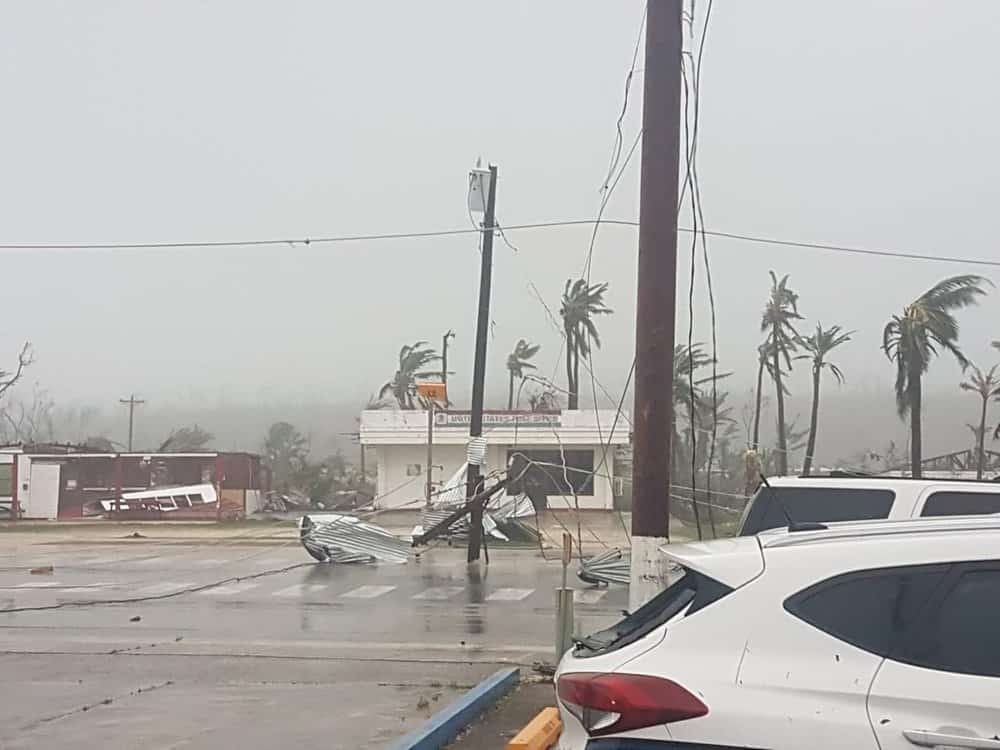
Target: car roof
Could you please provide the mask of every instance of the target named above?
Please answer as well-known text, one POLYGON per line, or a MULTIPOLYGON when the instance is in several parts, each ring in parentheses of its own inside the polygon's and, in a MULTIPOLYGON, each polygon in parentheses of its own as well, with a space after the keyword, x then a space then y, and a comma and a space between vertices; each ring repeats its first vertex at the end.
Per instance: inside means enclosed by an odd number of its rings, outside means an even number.
MULTIPOLYGON (((994 533, 1000 542, 1000 513, 991 515, 957 516, 890 521, 882 520, 829 523, 820 528, 798 531, 782 528, 761 532, 757 537, 763 549, 819 545, 876 539, 911 540, 923 544, 933 539, 946 542, 950 540, 959 541, 967 535, 977 533, 994 533)), ((1000 554, 1000 543, 997 547, 1000 554)))
POLYGON ((981 491, 1000 493, 1000 481, 992 480, 979 480, 954 477, 927 477, 915 478, 906 476, 871 475, 835 472, 825 475, 813 475, 806 477, 778 477, 768 478, 768 483, 774 487, 873 487, 887 487, 891 485, 911 487, 939 487, 943 485, 954 485, 963 489, 976 489, 981 491))

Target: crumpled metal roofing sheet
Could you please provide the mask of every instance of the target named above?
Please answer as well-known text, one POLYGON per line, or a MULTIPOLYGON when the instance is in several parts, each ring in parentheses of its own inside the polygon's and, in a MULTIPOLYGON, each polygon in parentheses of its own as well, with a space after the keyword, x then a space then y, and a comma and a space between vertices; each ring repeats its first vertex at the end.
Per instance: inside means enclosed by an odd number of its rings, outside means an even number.
POLYGON ((356 517, 340 514, 313 514, 303 516, 299 521, 300 540, 311 556, 322 562, 356 563, 361 562, 376 562, 405 563, 409 559, 410 543, 378 526, 366 522, 356 517))
POLYGON ((591 584, 621 584, 628 585, 630 581, 630 550, 612 549, 582 561, 577 574, 581 581, 591 584))

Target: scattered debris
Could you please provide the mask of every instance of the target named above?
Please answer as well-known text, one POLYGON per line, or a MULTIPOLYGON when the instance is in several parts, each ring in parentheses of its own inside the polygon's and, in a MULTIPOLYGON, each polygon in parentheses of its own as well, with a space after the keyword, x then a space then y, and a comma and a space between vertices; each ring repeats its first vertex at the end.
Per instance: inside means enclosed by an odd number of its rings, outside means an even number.
POLYGON ((132 533, 127 535, 126 538, 146 538, 144 535, 137 531, 133 531, 132 533))
POLYGON ((54 572, 54 567, 51 565, 44 565, 46 566, 41 566, 30 569, 29 573, 32 575, 52 575, 54 572))
POLYGON ((591 585, 610 584, 619 584, 628 585, 630 581, 630 550, 624 550, 615 548, 581 561, 577 574, 580 580, 591 585))
POLYGON ((140 622, 141 620, 141 616, 137 615, 134 616, 130 618, 130 622, 140 622))
MULTIPOLYGON (((537 544, 539 537, 536 529, 524 523, 521 519, 533 517, 535 513, 534 506, 526 494, 508 495, 504 492, 497 492, 485 506, 483 517, 483 531, 494 539, 505 542, 515 541, 537 544)), ((462 466, 446 483, 444 488, 437 493, 430 506, 421 512, 421 523, 412 530, 411 535, 415 538, 445 521, 452 514, 466 505, 467 500, 466 467, 462 466)), ((450 525, 444 537, 451 542, 467 538, 470 525, 469 515, 465 515, 450 525)))
POLYGON ((114 496, 96 500, 86 503, 83 508, 83 516, 88 517, 100 516, 114 512, 144 513, 149 512, 168 512, 193 509, 215 504, 218 500, 215 486, 209 483, 168 487, 164 486, 140 491, 122 492, 120 498, 114 496))
POLYGON ((419 710, 424 710, 429 707, 430 703, 425 696, 421 695, 418 700, 416 707, 419 710))
POLYGON ((375 562, 406 563, 409 557, 410 541, 393 535, 379 526, 365 522, 354 516, 330 513, 305 515, 299 521, 300 541, 310 555, 320 562, 349 563, 370 563, 375 562))
POLYGON ((533 671, 541 675, 548 677, 554 676, 556 669, 555 665, 544 662, 535 661, 532 666, 533 671))

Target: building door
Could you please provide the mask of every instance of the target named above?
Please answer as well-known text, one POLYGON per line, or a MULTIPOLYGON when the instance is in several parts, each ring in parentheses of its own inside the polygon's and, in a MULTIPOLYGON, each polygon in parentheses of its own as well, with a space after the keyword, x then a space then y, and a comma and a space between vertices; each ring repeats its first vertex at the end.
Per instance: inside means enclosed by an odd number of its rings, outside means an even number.
POLYGON ((29 501, 24 515, 30 518, 51 519, 56 519, 58 515, 60 480, 60 465, 56 463, 44 463, 32 462, 30 474, 29 501))

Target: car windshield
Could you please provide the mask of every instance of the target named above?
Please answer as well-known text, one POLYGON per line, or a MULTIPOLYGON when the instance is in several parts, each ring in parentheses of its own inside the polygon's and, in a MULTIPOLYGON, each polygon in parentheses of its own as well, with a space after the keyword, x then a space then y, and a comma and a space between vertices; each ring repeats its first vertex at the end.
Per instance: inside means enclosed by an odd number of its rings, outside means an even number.
POLYGON ((884 519, 888 518, 895 498, 895 493, 888 489, 829 487, 771 487, 763 486, 756 494, 747 509, 738 535, 747 536, 788 525, 789 518, 797 523, 822 523, 884 519))

